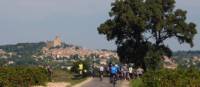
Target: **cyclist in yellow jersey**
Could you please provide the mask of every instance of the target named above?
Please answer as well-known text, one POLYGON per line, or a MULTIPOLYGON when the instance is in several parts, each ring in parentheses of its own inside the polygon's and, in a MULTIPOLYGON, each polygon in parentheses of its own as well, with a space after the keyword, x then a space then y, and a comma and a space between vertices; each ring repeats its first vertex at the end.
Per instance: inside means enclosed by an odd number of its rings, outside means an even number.
POLYGON ((79 68, 81 76, 83 73, 83 64, 79 64, 79 68))

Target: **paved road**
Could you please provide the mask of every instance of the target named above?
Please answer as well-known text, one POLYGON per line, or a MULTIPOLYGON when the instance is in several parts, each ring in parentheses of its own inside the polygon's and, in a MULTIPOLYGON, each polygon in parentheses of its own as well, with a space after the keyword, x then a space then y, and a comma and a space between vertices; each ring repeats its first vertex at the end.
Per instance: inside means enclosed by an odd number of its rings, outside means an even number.
MULTIPOLYGON (((113 87, 111 83, 109 82, 109 78, 104 78, 103 81, 100 81, 99 78, 93 78, 93 80, 92 80, 86 84, 80 87, 113 87)), ((118 85, 122 82, 120 82, 118 80, 117 85, 116 87, 120 87, 118 85)))

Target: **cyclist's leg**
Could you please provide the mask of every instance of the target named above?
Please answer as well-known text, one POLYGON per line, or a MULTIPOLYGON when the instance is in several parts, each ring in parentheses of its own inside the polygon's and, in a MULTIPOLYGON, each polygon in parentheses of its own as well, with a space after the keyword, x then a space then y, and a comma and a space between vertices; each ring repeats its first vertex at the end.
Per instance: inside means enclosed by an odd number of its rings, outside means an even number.
POLYGON ((110 83, 112 83, 112 73, 109 73, 110 75, 109 74, 110 78, 110 83))
POLYGON ((100 71, 100 78, 101 82, 103 78, 103 73, 104 72, 100 71))
POLYGON ((114 83, 115 75, 113 74, 112 73, 111 83, 115 84, 114 83))
POLYGON ((98 75, 101 81, 101 71, 99 71, 99 75, 98 75))
POLYGON ((115 87, 117 82, 117 73, 113 75, 113 87, 115 87))

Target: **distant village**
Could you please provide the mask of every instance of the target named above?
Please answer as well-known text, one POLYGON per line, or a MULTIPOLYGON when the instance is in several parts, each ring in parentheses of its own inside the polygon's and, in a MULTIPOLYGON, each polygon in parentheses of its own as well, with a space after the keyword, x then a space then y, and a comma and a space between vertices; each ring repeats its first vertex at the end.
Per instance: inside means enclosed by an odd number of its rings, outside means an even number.
POLYGON ((116 52, 108 51, 96 50, 92 50, 76 46, 70 45, 72 46, 62 47, 62 45, 63 43, 61 39, 57 36, 56 37, 53 41, 49 41, 47 42, 47 46, 45 47, 43 47, 42 51, 45 56, 52 56, 54 58, 61 58, 65 57, 66 58, 70 58, 70 56, 74 55, 78 55, 80 57, 85 57, 93 55, 98 56, 100 58, 106 59, 111 57, 119 59, 118 58, 118 56, 116 52))

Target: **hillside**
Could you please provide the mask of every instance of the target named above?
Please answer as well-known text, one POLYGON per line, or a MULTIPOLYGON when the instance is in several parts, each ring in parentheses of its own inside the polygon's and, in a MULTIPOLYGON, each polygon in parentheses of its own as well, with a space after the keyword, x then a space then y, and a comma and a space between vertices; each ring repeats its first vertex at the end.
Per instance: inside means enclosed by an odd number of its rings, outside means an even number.
MULTIPOLYGON (((69 44, 64 43, 59 37, 56 37, 54 40, 50 41, 34 43, 21 43, 10 45, 4 45, 0 46, 0 64, 3 65, 15 65, 13 66, 20 65, 26 65, 31 66, 40 65, 44 65, 49 63, 54 64, 62 64, 59 66, 61 66, 65 63, 63 62, 68 62, 67 65, 69 65, 71 64, 70 60, 71 61, 82 59, 84 60, 86 59, 92 61, 95 59, 96 62, 103 63, 107 63, 109 59, 116 58, 114 59, 118 59, 117 53, 116 52, 103 49, 104 50, 95 50, 84 48, 80 47, 82 46, 77 46, 69 44)), ((175 59, 174 61, 179 64, 189 64, 187 63, 193 64, 193 61, 198 62, 196 63, 200 62, 195 60, 200 60, 200 51, 176 51, 178 52, 173 52, 173 58, 175 59)))
POLYGON ((196 66, 196 67, 200 68, 200 51, 178 51, 173 53, 173 57, 174 57, 176 62, 180 65, 184 67, 196 66))
POLYGON ((106 50, 95 50, 83 48, 79 46, 71 45, 64 43, 63 43, 59 37, 56 37, 54 40, 45 42, 31 43, 20 43, 12 45, 4 45, 0 46, 0 55, 1 65, 15 65, 13 66, 20 65, 32 65, 30 66, 39 65, 44 65, 48 63, 55 62, 64 61, 68 61, 80 59, 87 59, 95 58, 95 60, 97 60, 103 63, 106 63, 107 60, 111 58, 115 58, 118 59, 117 53, 112 51, 106 50))
POLYGON ((200 51, 177 51, 173 53, 173 56, 177 58, 190 58, 196 56, 200 56, 200 51))

